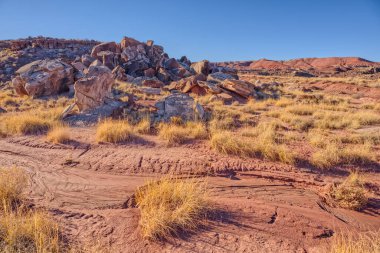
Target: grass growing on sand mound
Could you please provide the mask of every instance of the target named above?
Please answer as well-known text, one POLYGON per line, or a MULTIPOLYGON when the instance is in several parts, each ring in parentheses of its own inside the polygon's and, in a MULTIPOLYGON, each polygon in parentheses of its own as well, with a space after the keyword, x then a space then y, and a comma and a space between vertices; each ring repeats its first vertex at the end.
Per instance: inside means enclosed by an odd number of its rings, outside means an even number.
POLYGON ((59 233, 57 224, 48 217, 46 213, 39 211, 35 211, 25 210, 21 207, 16 210, 12 210, 11 208, 2 208, 4 209, 0 214, 1 217, 0 222, 0 251, 12 253, 21 252, 34 252, 38 253, 53 252, 59 252, 59 233))
POLYGON ((45 212, 30 210, 23 205, 24 198, 23 193, 27 184, 27 177, 25 172, 18 168, 14 167, 12 168, 0 168, 0 175, 0 252, 16 253, 21 252, 34 252, 38 253, 53 252, 59 252, 59 236, 57 224, 50 219, 45 212))
POLYGON ((96 132, 96 141, 99 142, 103 142, 118 143, 123 142, 130 141, 134 138, 133 130, 132 126, 126 121, 120 120, 108 120, 101 122, 98 126, 96 132))
POLYGON ((141 217, 140 224, 143 236, 149 239, 164 239, 183 231, 192 231, 198 227, 208 208, 209 204, 207 200, 207 193, 205 184, 200 181, 193 179, 187 180, 167 177, 157 181, 153 181, 138 189, 136 193, 136 202, 141 212, 141 217))
POLYGON ((59 125, 50 130, 47 134, 47 139, 49 142, 56 143, 64 143, 69 141, 70 139, 70 133, 69 128, 65 126, 59 125))
POLYGON ((360 175, 356 172, 352 172, 349 177, 340 184, 334 185, 330 188, 329 194, 338 204, 341 207, 349 209, 358 210, 362 209, 366 205, 368 201, 366 190, 364 186, 364 183, 360 175))
POLYGON ((343 233, 341 232, 334 235, 333 238, 330 250, 327 252, 334 253, 376 253, 380 252, 380 231, 376 231, 372 232, 367 232, 356 234, 351 233, 353 232, 349 232, 343 233))

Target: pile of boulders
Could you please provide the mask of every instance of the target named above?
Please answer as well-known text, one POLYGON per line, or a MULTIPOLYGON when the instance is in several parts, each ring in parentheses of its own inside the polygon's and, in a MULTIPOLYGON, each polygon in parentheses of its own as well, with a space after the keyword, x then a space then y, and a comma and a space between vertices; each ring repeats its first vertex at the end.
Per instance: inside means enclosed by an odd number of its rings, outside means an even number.
MULTIPOLYGON (((78 56, 69 63, 63 59, 41 60, 35 61, 20 68, 11 82, 18 94, 35 97, 55 95, 69 90, 69 86, 73 84, 75 95, 76 104, 81 112, 87 112, 109 104, 113 104, 114 99, 111 90, 115 82, 128 82, 133 84, 145 91, 159 94, 159 90, 167 90, 172 92, 173 94, 165 98, 156 105, 158 117, 164 119, 178 114, 186 118, 203 117, 204 111, 187 93, 191 93, 201 96, 211 94, 211 101, 220 100, 226 103, 254 98, 264 98, 272 96, 275 92, 265 93, 262 85, 240 80, 235 69, 215 65, 206 60, 193 63, 184 56, 179 59, 170 58, 164 51, 163 47, 154 44, 151 39, 144 43, 125 36, 120 43, 110 42, 96 44, 92 49, 91 54, 85 54, 78 56)), ((49 41, 41 45, 49 47, 65 47, 58 41, 49 41)), ((23 43, 17 47, 24 47, 23 43)))

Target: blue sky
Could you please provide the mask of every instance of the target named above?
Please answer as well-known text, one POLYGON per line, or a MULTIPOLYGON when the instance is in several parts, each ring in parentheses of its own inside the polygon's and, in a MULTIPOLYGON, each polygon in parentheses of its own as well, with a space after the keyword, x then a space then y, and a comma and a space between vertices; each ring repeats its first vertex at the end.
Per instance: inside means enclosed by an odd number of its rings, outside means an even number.
POLYGON ((171 0, 152 1, 118 0, 0 0, 0 39, 12 39, 39 35, 63 38, 95 39, 102 41, 120 41, 124 35, 144 41, 150 39, 163 46, 170 56, 178 57, 186 55, 193 60, 208 59, 214 61, 247 60, 264 58, 281 60, 304 57, 358 56, 375 61, 380 61, 380 0, 244 0, 195 0, 191 1, 171 0))

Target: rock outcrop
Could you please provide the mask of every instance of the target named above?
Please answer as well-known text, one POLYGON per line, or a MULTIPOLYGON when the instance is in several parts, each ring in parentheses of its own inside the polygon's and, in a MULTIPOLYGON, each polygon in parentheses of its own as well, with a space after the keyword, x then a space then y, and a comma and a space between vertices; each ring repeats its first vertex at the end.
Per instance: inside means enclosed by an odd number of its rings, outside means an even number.
POLYGON ((205 115, 204 109, 201 105, 194 101, 194 99, 187 94, 179 93, 173 93, 160 101, 156 103, 157 112, 157 116, 159 120, 167 120, 174 116, 179 117, 185 120, 203 119, 205 115))
POLYGON ((71 62, 76 58, 91 52, 92 47, 100 43, 93 40, 70 40, 41 37, 34 37, 36 38, 31 38, 15 40, 0 41, 0 83, 10 81, 14 76, 16 70, 23 66, 36 60, 55 59, 59 58, 67 63, 71 62))
POLYGON ((111 70, 104 66, 90 66, 86 72, 85 77, 75 82, 74 86, 76 103, 80 111, 87 111, 103 105, 106 98, 110 97, 112 85, 113 85, 114 81, 111 70))
POLYGON ((55 95, 65 91, 69 91, 69 85, 73 84, 74 80, 73 67, 65 63, 58 59, 53 60, 41 60, 35 61, 26 65, 22 67, 16 71, 17 76, 11 81, 16 91, 20 95, 26 95, 34 97, 46 96, 51 95, 55 95))

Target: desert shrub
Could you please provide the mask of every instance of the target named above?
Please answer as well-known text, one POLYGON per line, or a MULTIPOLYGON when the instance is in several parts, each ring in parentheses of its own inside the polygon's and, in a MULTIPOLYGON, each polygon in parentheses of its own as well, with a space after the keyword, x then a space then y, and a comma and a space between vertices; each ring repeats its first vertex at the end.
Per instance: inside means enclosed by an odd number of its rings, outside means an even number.
POLYGON ((68 127, 62 125, 58 125, 54 127, 47 133, 47 139, 49 142, 56 143, 64 143, 69 141, 70 139, 70 132, 68 127))
POLYGON ((38 253, 53 252, 59 252, 60 247, 59 246, 60 242, 59 237, 58 225, 50 219, 46 213, 38 211, 25 210, 21 208, 14 210, 5 207, 1 213, 0 226, 0 251, 13 253, 22 252, 34 252, 38 253))
POLYGON ((354 232, 341 232, 337 233, 333 236, 331 246, 328 252, 333 253, 376 253, 380 252, 380 231, 372 231, 368 232, 364 232, 357 234, 352 233, 354 232))
POLYGON ((343 147, 337 143, 331 142, 327 142, 322 150, 317 151, 312 155, 311 162, 316 167, 324 169, 328 169, 333 167, 339 165, 360 164, 358 165, 370 164, 373 160, 373 153, 372 153, 369 145, 356 145, 352 147, 343 147))
POLYGON ((290 106, 294 104, 294 101, 290 99, 286 98, 282 98, 280 99, 275 102, 275 106, 282 107, 286 107, 290 106))
POLYGON ((140 121, 134 126, 134 130, 138 133, 143 134, 150 134, 151 132, 151 121, 149 117, 145 117, 147 118, 144 118, 140 121))
POLYGON ((131 141, 134 137, 132 126, 126 121, 120 120, 108 120, 101 122, 98 126, 96 132, 96 138, 97 142, 104 142, 117 143, 131 141))
POLYGON ((23 194, 24 190, 27 185, 28 180, 25 171, 21 169, 16 167, 10 168, 0 168, 0 211, 4 204, 8 206, 13 206, 18 203, 21 202, 24 197, 23 194))
POLYGON ((362 209, 367 203, 368 199, 364 185, 364 182, 360 176, 357 172, 352 172, 342 183, 336 184, 330 187, 329 195, 337 202, 340 207, 351 209, 358 210, 362 209))
POLYGON ((191 121, 180 125, 171 123, 161 123, 158 127, 159 132, 158 133, 159 137, 167 142, 168 145, 174 145, 181 144, 187 141, 197 139, 205 139, 208 135, 206 127, 203 122, 192 122, 191 121))
POLYGON ((207 193, 205 185, 200 181, 193 179, 186 180, 166 177, 161 180, 149 182, 144 186, 139 188, 136 192, 136 203, 141 212, 140 224, 143 236, 150 239, 164 239, 171 235, 176 234, 182 231, 191 231, 197 228, 201 219, 205 214, 209 206, 207 199, 207 193))

